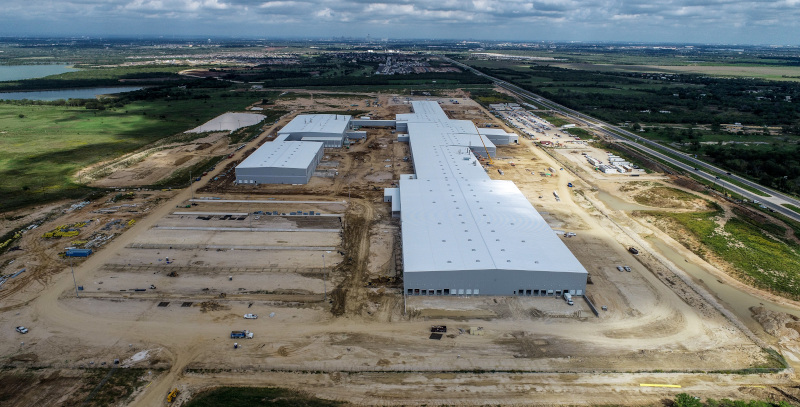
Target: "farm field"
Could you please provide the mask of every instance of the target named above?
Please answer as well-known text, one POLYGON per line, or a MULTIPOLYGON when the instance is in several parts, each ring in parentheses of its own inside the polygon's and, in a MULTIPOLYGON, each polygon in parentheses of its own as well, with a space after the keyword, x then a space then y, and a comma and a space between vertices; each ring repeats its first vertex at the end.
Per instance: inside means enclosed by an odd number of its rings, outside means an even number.
POLYGON ((131 102, 123 107, 100 110, 91 110, 81 107, 55 106, 44 104, 0 104, 0 176, 5 180, 0 188, 0 193, 6 197, 0 205, 1 212, 29 205, 65 198, 76 198, 87 194, 92 190, 73 177, 79 170, 99 162, 113 159, 165 138, 192 128, 224 112, 240 110, 261 99, 256 95, 215 93, 211 99, 165 100, 131 102), (220 98, 223 94, 230 97, 220 98))

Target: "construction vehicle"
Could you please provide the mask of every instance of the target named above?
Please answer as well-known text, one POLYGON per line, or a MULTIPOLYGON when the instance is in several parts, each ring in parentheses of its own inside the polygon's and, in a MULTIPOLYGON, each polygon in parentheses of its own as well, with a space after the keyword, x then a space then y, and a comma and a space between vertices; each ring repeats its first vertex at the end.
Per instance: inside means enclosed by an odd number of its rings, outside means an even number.
POLYGON ((247 330, 244 330, 240 331, 232 331, 230 337, 233 339, 241 338, 252 339, 254 335, 253 332, 251 332, 247 330))
POLYGON ((175 388, 169 393, 168 394, 166 399, 168 403, 170 403, 174 402, 177 397, 180 393, 180 391, 176 388, 175 388))
POLYGON ((483 142, 483 137, 479 135, 478 138, 480 139, 485 151, 487 155, 488 164, 491 165, 493 165, 494 164, 491 156, 489 153, 484 141, 483 142))

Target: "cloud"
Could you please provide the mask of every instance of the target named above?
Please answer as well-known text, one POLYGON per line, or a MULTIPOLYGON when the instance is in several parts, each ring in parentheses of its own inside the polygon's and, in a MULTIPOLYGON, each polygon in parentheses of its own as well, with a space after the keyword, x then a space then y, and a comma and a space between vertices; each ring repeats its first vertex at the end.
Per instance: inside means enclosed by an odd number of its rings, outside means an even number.
POLYGON ((800 0, 666 0, 661 2, 648 0, 303 0, 44 0, 33 2, 26 0, 4 0, 4 9, 0 19, 0 35, 30 35, 40 31, 44 34, 161 35, 182 34, 204 35, 310 37, 371 35, 410 38, 430 37, 529 40, 571 40, 727 42, 753 42, 798 43, 800 36, 800 0))

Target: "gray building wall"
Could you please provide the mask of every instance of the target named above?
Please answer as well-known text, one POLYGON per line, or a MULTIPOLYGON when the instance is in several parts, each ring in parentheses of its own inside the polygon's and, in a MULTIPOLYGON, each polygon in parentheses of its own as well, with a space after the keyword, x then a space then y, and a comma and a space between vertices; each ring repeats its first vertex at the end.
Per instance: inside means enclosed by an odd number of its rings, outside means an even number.
POLYGON ((396 127, 396 120, 378 120, 356 119, 351 119, 350 124, 351 126, 368 127, 396 127))
POLYGON ((478 295, 511 296, 515 295, 532 296, 550 296, 561 295, 565 290, 574 295, 583 295, 586 290, 587 273, 574 273, 539 271, 515 270, 456 270, 454 271, 408 272, 403 274, 405 294, 410 295, 467 295, 467 290, 471 290, 471 295, 475 295, 475 289, 479 290, 478 295), (423 290, 429 291, 423 294, 423 290))
POLYGON ((236 182, 242 184, 307 184, 314 172, 318 164, 322 159, 324 153, 321 147, 312 161, 308 165, 306 169, 300 168, 266 167, 250 168, 236 168, 236 182))
MULTIPOLYGON (((323 143, 323 148, 341 148, 343 145, 343 137, 322 137, 306 136, 308 137, 303 137, 298 140, 301 141, 308 141, 319 142, 323 143)), ((291 136, 287 140, 294 141, 291 136)))
POLYGON ((519 142, 518 141, 518 135, 514 134, 500 135, 488 134, 483 136, 488 139, 493 143, 497 145, 505 145, 519 142))

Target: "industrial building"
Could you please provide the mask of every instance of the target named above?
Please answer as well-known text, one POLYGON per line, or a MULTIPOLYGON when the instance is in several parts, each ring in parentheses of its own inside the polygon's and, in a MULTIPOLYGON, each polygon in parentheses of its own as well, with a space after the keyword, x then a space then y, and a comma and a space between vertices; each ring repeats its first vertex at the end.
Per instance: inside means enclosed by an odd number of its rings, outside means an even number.
POLYGON ((278 132, 278 136, 275 141, 307 141, 322 142, 325 148, 342 148, 347 132, 352 129, 350 122, 352 117, 348 115, 326 114, 309 114, 307 115, 298 115, 278 132))
POLYGON ((351 116, 331 114, 311 114, 297 116, 279 131, 276 139, 263 145, 236 167, 236 183, 243 184, 307 184, 323 156, 324 148, 342 148, 347 133, 354 138, 360 138, 364 136, 363 132, 351 132, 351 116))
POLYGON ((272 141, 264 144, 239 164, 236 168, 236 182, 240 184, 307 184, 323 155, 323 142, 297 141, 272 141))
MULTIPOLYGON (((397 128, 408 132, 397 139, 407 139, 410 144, 415 173, 401 176, 398 187, 385 190, 384 201, 391 202, 393 214, 401 218, 404 278, 404 287, 406 295, 490 295, 557 296, 566 293, 584 295, 588 273, 512 181, 491 180, 475 155, 494 155, 494 144, 469 121, 449 119, 436 102, 417 101, 412 103, 414 113, 397 115, 397 128)), ((503 141, 510 141, 511 137, 497 137, 503 141)))

